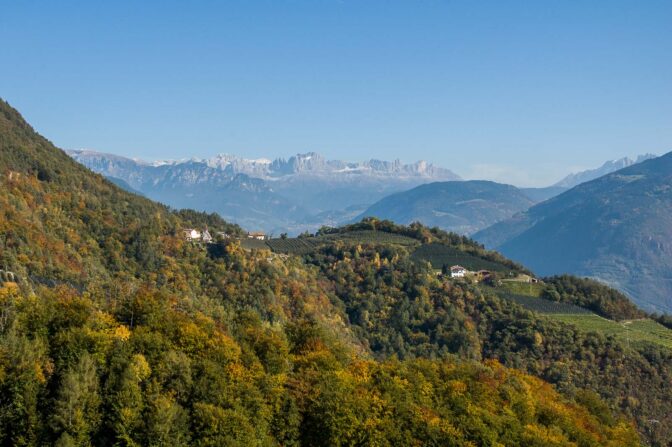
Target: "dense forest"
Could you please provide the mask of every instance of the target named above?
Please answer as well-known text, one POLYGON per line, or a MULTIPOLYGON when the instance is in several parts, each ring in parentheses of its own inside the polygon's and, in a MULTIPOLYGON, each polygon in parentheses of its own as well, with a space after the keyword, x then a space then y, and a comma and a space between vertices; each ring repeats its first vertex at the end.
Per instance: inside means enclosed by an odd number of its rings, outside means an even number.
MULTIPOLYGON (((38 134, 8 105, 0 102, 0 268, 14 275, 4 275, 0 287, 0 446, 165 445, 378 445, 635 446, 643 439, 656 446, 672 442, 672 353, 656 345, 628 346, 598 333, 588 333, 530 312, 473 283, 450 281, 436 274, 430 263, 414 260, 408 246, 328 238, 302 255, 281 256, 266 249, 245 250, 234 237, 210 248, 183 240, 182 228, 195 227, 241 235, 243 230, 212 215, 191 211, 176 211, 124 191, 80 166, 38 134)), ((523 273, 527 270, 465 238, 418 225, 404 226, 370 220, 345 228, 321 230, 320 236, 364 230, 403 235, 424 244, 440 244, 523 273)), ((569 279, 550 279, 545 294, 557 301, 568 301, 617 318, 630 318, 633 311, 612 291, 569 279)))

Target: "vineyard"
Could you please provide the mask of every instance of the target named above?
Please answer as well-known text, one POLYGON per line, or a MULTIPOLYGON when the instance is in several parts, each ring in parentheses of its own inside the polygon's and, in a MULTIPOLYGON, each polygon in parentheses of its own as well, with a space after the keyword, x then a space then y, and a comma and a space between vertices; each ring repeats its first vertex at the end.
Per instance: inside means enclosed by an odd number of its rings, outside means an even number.
POLYGON ((557 302, 535 297, 515 294, 505 290, 499 289, 491 289, 496 291, 495 293, 502 298, 514 302, 531 311, 537 312, 541 314, 552 315, 594 315, 592 312, 584 308, 571 304, 557 302))
POLYGON ((553 319, 573 324, 581 330, 588 331, 594 331, 613 336, 629 344, 654 343, 668 348, 672 348, 672 330, 669 329, 650 319, 632 320, 618 322, 606 319, 593 314, 585 315, 549 315, 553 319))
POLYGON ((267 246, 266 241, 255 239, 247 238, 243 238, 245 239, 240 239, 240 246, 246 250, 259 249, 269 249, 268 244, 267 246))
POLYGON ((320 245, 338 242, 354 244, 389 245, 414 246, 420 243, 416 240, 406 236, 379 231, 365 230, 341 233, 337 233, 313 237, 289 238, 277 238, 264 241, 252 239, 245 239, 241 240, 241 246, 246 249, 269 249, 276 253, 300 255, 306 254, 310 252, 320 245))
POLYGON ((509 292, 516 295, 522 295, 536 298, 540 297, 544 289, 545 285, 540 283, 532 283, 509 281, 503 281, 502 288, 506 289, 509 292))
MULTIPOLYGON (((601 317, 584 308, 572 304, 556 302, 533 296, 514 293, 509 289, 510 283, 503 288, 487 288, 502 298, 516 303, 528 310, 542 314, 555 320, 571 324, 581 331, 591 331, 601 333, 607 336, 613 336, 627 343, 635 344, 650 343, 656 344, 672 349, 672 330, 668 329, 660 324, 650 319, 630 320, 618 322, 601 317)), ((532 287, 532 294, 537 293, 539 288, 532 287)), ((524 285, 516 285, 515 288, 522 288, 524 285)), ((535 284, 531 286, 541 286, 535 284)))
POLYGON ((412 257, 415 261, 425 261, 430 262, 435 269, 441 269, 443 266, 460 265, 471 271, 486 270, 502 272, 510 272, 511 269, 501 264, 480 258, 476 256, 465 253, 455 248, 441 244, 435 243, 420 246, 413 252, 412 257))
POLYGON ((300 255, 308 253, 314 249, 319 243, 316 239, 319 238, 287 238, 285 239, 280 238, 276 239, 271 239, 267 241, 267 245, 274 253, 282 253, 300 255))
POLYGON ((314 238, 314 239, 326 241, 335 241, 339 240, 354 243, 380 245, 391 245, 414 246, 419 244, 419 241, 410 237, 382 231, 363 230, 340 233, 330 234, 314 238))

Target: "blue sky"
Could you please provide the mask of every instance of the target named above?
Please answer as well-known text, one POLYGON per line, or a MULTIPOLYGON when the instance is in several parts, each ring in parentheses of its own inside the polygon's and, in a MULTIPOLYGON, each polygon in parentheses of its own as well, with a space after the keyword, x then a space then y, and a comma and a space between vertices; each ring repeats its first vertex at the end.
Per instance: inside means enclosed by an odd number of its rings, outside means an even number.
POLYGON ((0 16, 0 96, 9 101, 44 135, 62 148, 88 148, 146 159, 204 157, 223 152, 254 158, 286 156, 313 150, 332 158, 359 160, 371 158, 431 161, 469 178, 487 178, 525 186, 550 184, 572 170, 596 166, 608 159, 648 152, 660 154, 672 150, 672 3, 668 1, 569 1, 311 0, 237 1, 51 2, 25 1, 4 2, 0 16))

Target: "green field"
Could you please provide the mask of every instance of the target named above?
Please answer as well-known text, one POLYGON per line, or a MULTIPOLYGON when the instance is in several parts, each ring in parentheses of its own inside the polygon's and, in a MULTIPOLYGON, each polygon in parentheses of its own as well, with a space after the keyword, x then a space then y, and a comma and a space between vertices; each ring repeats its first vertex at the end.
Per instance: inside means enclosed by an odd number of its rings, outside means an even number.
MULTIPOLYGON (((633 344, 652 343, 672 349, 672 330, 668 329, 660 324, 650 319, 630 320, 618 322, 601 317, 586 309, 572 304, 556 302, 537 297, 512 293, 509 289, 509 284, 503 288, 487 288, 504 299, 515 302, 528 310, 536 312, 554 320, 560 321, 574 325, 579 331, 592 331, 613 336, 627 344, 633 344)), ((531 292, 536 294, 534 287, 531 292)), ((529 284, 517 283, 527 286, 529 284)), ((538 283, 532 286, 540 286, 538 283)))
POLYGON ((413 252, 411 258, 417 261, 425 261, 430 262, 435 269, 440 269, 444 266, 460 265, 472 271, 485 270, 504 272, 509 272, 511 269, 504 265, 469 254, 452 247, 438 243, 422 245, 413 252))
POLYGON ((268 247, 275 253, 283 253, 300 255, 305 254, 313 250, 318 244, 317 238, 285 238, 287 239, 278 238, 276 239, 271 239, 266 242, 268 247))
POLYGON ((549 300, 527 296, 510 294, 501 294, 500 296, 510 301, 515 302, 525 308, 532 311, 547 315, 594 315, 592 312, 586 309, 572 304, 557 302, 549 300))
POLYGON ((505 287, 500 287, 496 288, 480 285, 485 290, 487 290, 503 299, 517 303, 526 309, 532 311, 547 315, 594 315, 592 312, 586 309, 572 304, 557 302, 533 296, 513 293, 505 287))
POLYGON ((365 244, 387 244, 407 246, 413 246, 421 244, 418 240, 405 236, 397 234, 380 231, 366 230, 361 230, 359 231, 354 231, 324 235, 308 239, 315 239, 319 241, 341 241, 365 244))
POLYGON ((281 253, 301 255, 308 253, 320 245, 332 243, 339 241, 352 244, 397 245, 412 247, 419 244, 417 240, 406 236, 379 231, 365 230, 342 233, 329 234, 315 237, 295 238, 276 238, 265 241, 253 239, 240 239, 241 246, 246 249, 269 249, 276 253, 281 253))
POLYGON ((606 319, 596 315, 593 314, 589 315, 549 315, 550 318, 572 324, 581 330, 588 331, 594 331, 602 333, 606 335, 612 335, 621 340, 631 344, 639 344, 648 342, 664 346, 668 348, 672 348, 672 330, 669 329, 650 319, 632 320, 618 322, 606 319))
POLYGON ((540 283, 532 283, 509 281, 503 281, 502 285, 501 287, 505 289, 509 292, 517 295, 521 295, 533 297, 537 298, 540 297, 544 289, 545 285, 540 283))
POLYGON ((241 247, 248 250, 255 249, 267 249, 269 248, 265 241, 255 239, 243 238, 245 239, 240 239, 240 243, 241 247))

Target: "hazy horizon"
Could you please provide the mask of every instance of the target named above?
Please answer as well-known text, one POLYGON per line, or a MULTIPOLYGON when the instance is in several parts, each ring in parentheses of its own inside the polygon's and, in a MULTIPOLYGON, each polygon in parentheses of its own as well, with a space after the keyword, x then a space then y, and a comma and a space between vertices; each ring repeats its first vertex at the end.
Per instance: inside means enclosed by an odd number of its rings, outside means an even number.
MULTIPOLYGON (((403 160, 399 159, 403 164, 411 164, 423 161, 438 167, 448 169, 459 176, 463 180, 488 180, 500 183, 511 184, 518 187, 543 187, 552 186, 569 175, 599 168, 604 164, 611 161, 615 161, 626 158, 636 161, 639 156, 648 155, 660 156, 664 154, 654 154, 646 152, 629 154, 604 161, 595 166, 584 166, 576 165, 556 179, 551 180, 545 183, 535 185, 517 184, 507 180, 506 173, 498 172, 494 166, 488 172, 488 167, 482 167, 482 174, 475 173, 472 177, 456 171, 449 166, 445 166, 430 160, 421 159, 413 160, 403 160)), ((275 157, 248 157, 239 154, 227 152, 228 153, 221 152, 206 156, 195 155, 179 158, 150 158, 138 156, 129 156, 112 152, 101 151, 91 148, 81 148, 73 149, 63 148, 67 150, 75 150, 88 151, 128 158, 137 162, 152 163, 163 162, 167 163, 174 162, 180 162, 192 160, 206 160, 221 155, 227 155, 248 160, 257 160, 266 159, 270 161, 277 159, 288 159, 293 156, 308 153, 306 152, 298 152, 286 155, 282 155, 275 157)), ((353 159, 324 157, 329 160, 339 160, 347 162, 365 162, 371 160, 394 161, 398 159, 383 159, 368 157, 353 159)), ((325 156, 318 151, 307 151, 316 153, 325 156)))
POLYGON ((546 186, 573 172, 596 167, 609 160, 646 153, 662 154, 672 149, 672 32, 672 3, 666 1, 569 3, 427 1, 423 2, 260 0, 219 3, 127 2, 92 4, 73 2, 14 2, 4 6, 0 21, 1 55, 0 96, 22 112, 38 131, 65 149, 85 148, 143 159, 179 159, 229 153, 248 158, 274 158, 315 151, 330 159, 362 160, 371 158, 412 162, 421 159, 452 170, 464 178, 482 178, 523 186, 546 186))

